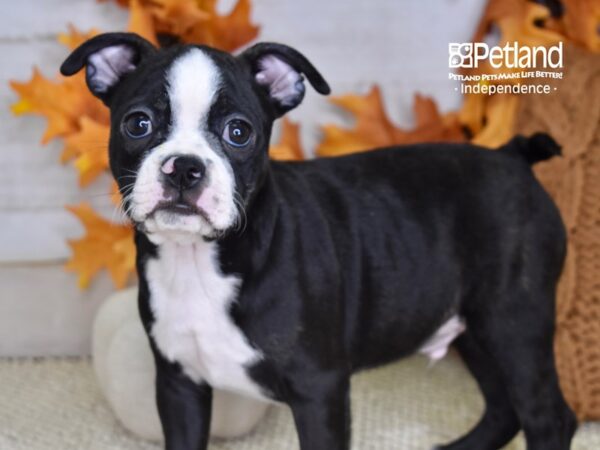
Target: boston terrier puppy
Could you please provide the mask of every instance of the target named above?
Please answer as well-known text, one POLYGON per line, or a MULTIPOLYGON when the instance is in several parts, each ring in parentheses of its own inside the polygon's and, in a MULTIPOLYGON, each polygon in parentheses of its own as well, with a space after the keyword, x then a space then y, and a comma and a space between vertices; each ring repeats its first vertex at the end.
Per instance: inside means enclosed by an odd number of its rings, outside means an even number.
POLYGON ((111 109, 110 167, 122 193, 125 211, 136 228, 139 309, 157 363, 156 397, 168 450, 207 449, 212 387, 290 405, 302 450, 346 450, 350 448, 350 379, 353 372, 387 363, 419 351, 439 359, 452 341, 480 386, 486 407, 480 422, 461 439, 439 448, 450 450, 499 449, 523 428, 529 450, 567 450, 577 423, 561 392, 554 361, 555 293, 565 254, 565 232, 558 210, 532 173, 531 164, 560 152, 549 136, 518 137, 494 152, 466 144, 426 144, 383 149, 341 157, 295 162, 270 161, 268 150, 273 121, 302 102, 305 92, 304 77, 320 94, 329 94, 329 85, 303 54, 285 45, 260 42, 236 56, 205 46, 185 45, 158 50, 141 37, 126 32, 97 35, 80 46, 64 62, 60 71, 68 77, 85 68, 89 89, 111 109))

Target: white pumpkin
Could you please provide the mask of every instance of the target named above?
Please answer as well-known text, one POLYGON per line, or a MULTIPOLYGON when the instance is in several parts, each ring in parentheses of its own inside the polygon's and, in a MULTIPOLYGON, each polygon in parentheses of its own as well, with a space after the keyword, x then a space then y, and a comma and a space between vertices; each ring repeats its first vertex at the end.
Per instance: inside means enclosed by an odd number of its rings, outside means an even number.
MULTIPOLYGON (((143 438, 151 440, 163 440, 156 404, 154 388, 155 370, 153 358, 147 337, 138 314, 137 303, 137 288, 130 288, 116 293, 108 298, 100 308, 95 318, 93 329, 92 346, 93 365, 102 390, 119 421, 130 431, 143 438)), ((229 438, 242 436, 252 430, 265 414, 268 408, 267 403, 228 392, 215 390, 213 397, 213 407, 210 436, 229 438)))

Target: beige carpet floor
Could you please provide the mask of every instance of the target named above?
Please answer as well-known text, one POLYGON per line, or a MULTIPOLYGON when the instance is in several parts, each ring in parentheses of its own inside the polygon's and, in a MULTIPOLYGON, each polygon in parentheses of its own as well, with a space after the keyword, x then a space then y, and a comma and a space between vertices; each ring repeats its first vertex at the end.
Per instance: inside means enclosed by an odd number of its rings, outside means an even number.
MULTIPOLYGON (((126 450, 159 450, 160 444, 140 440, 123 429, 115 419, 99 391, 89 359, 0 359, 0 449, 5 450, 126 450)), ((358 375, 353 380, 352 402, 353 412, 353 449, 368 450, 413 450, 429 449, 435 444, 453 439, 465 431, 478 419, 482 406, 475 384, 456 357, 452 356, 432 367, 421 357, 415 357, 391 366, 358 375)), ((271 408, 266 417, 256 430, 246 437, 232 440, 213 440, 210 446, 210 450, 261 450, 298 449, 290 413, 285 407, 276 406, 271 408)), ((573 449, 578 450, 600 450, 600 423, 582 425, 577 433, 573 449)), ((520 435, 506 448, 510 450, 524 449, 520 435)))

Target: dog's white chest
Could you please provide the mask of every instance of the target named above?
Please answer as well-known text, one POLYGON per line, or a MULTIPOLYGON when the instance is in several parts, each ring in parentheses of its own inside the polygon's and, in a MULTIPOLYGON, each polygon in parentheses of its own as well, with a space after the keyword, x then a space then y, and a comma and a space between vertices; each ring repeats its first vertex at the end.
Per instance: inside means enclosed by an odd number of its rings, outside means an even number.
POLYGON ((151 332, 158 348, 166 359, 179 363, 186 374, 196 382, 204 381, 214 387, 235 391, 256 397, 263 397, 260 389, 247 375, 246 368, 261 358, 260 353, 251 347, 243 333, 233 322, 228 312, 229 305, 236 298, 239 281, 236 277, 222 275, 216 259, 216 248, 214 243, 199 242, 192 244, 163 243, 159 248, 159 258, 148 260, 146 271, 150 293, 150 303, 155 319, 151 332))

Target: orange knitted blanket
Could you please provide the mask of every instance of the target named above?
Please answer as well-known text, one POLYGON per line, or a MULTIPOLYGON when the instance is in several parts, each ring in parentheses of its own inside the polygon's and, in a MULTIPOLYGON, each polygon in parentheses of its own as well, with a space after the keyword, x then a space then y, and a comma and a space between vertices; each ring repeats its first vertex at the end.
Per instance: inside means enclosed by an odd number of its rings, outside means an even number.
POLYGON ((565 79, 556 81, 557 94, 522 96, 515 124, 515 132, 528 135, 537 131, 549 132, 563 147, 563 158, 556 158, 536 166, 536 174, 559 206, 569 234, 568 254, 558 293, 557 318, 557 333, 555 341, 555 354, 564 394, 580 419, 600 419, 600 56, 573 46, 565 49, 565 79))

